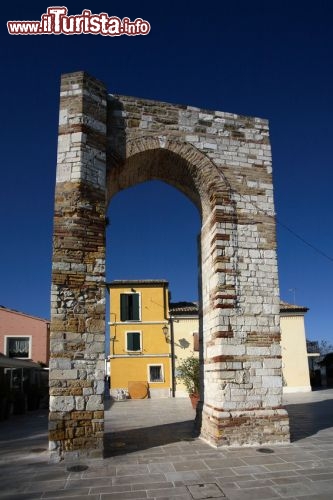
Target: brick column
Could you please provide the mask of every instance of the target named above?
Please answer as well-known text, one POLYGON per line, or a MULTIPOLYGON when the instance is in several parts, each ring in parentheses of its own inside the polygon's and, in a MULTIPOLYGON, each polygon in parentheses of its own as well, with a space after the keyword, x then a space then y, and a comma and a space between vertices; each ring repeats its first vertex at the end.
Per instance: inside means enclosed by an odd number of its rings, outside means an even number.
POLYGON ((82 72, 63 75, 61 83, 57 172, 56 181, 51 302, 50 365, 50 400, 49 433, 51 460, 74 460, 82 456, 101 457, 103 452, 104 402, 104 369, 105 303, 104 292, 105 268, 105 192, 107 93, 102 83, 82 72))
POLYGON ((211 197, 212 209, 211 214, 202 231, 203 321, 204 391, 201 437, 216 446, 234 446, 284 443, 289 441, 289 424, 287 412, 282 406, 281 354, 279 320, 279 294, 276 255, 274 208, 272 199, 268 200, 262 211, 256 210, 256 206, 252 203, 245 206, 242 195, 234 193, 220 193, 216 190, 211 197))

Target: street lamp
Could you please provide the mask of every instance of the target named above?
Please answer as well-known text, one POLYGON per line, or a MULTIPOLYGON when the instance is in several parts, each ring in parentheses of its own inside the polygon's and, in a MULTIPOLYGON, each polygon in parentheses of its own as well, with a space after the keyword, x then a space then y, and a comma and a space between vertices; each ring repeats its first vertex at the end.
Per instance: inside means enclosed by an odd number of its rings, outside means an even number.
POLYGON ((166 341, 170 340, 169 339, 169 329, 167 325, 165 325, 162 327, 162 331, 165 337, 166 341))

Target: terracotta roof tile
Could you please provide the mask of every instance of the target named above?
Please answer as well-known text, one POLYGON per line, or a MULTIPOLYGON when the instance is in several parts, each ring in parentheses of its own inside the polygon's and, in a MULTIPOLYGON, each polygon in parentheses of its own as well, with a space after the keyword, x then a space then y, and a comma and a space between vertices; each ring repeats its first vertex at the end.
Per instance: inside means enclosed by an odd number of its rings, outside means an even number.
POLYGON ((141 279, 136 280, 114 280, 110 282, 106 283, 106 286, 119 285, 133 285, 160 284, 167 284, 168 286, 168 281, 164 279, 141 279))
MULTIPOLYGON (((187 314, 192 315, 198 314, 199 310, 198 303, 196 302, 188 302, 182 301, 184 302, 180 302, 170 303, 170 313, 174 315, 183 315, 187 314)), ((309 311, 307 307, 291 304, 281 300, 280 303, 280 312, 305 312, 309 311)))
POLYGON ((6 311, 10 313, 17 314, 31 318, 35 319, 36 320, 42 321, 46 323, 50 323, 50 320, 46 319, 36 316, 26 313, 13 309, 7 307, 2 305, 0 305, 0 309, 6 311))
POLYGON ((306 312, 310 309, 306 307, 305 306, 301 306, 293 304, 290 304, 286 302, 281 300, 280 303, 280 312, 306 312))

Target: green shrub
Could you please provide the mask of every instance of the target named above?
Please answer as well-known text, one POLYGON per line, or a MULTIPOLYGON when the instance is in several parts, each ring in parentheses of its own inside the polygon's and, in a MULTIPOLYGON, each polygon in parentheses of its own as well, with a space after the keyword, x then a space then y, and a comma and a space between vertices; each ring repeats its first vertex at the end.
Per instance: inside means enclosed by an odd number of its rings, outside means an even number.
POLYGON ((192 356, 181 361, 177 368, 177 373, 178 371, 177 377, 182 380, 185 386, 188 393, 191 394, 199 394, 200 378, 200 360, 196 357, 192 356))

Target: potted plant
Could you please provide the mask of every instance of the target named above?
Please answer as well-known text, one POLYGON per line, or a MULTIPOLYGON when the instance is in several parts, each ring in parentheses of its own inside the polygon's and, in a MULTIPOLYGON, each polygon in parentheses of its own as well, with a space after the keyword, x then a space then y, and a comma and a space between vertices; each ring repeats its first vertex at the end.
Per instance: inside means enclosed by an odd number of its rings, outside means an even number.
POLYGON ((188 393, 191 400, 192 406, 195 409, 200 398, 200 387, 199 389, 200 381, 200 363, 199 358, 192 356, 181 361, 177 368, 178 373, 177 375, 180 380, 182 380, 188 393))

